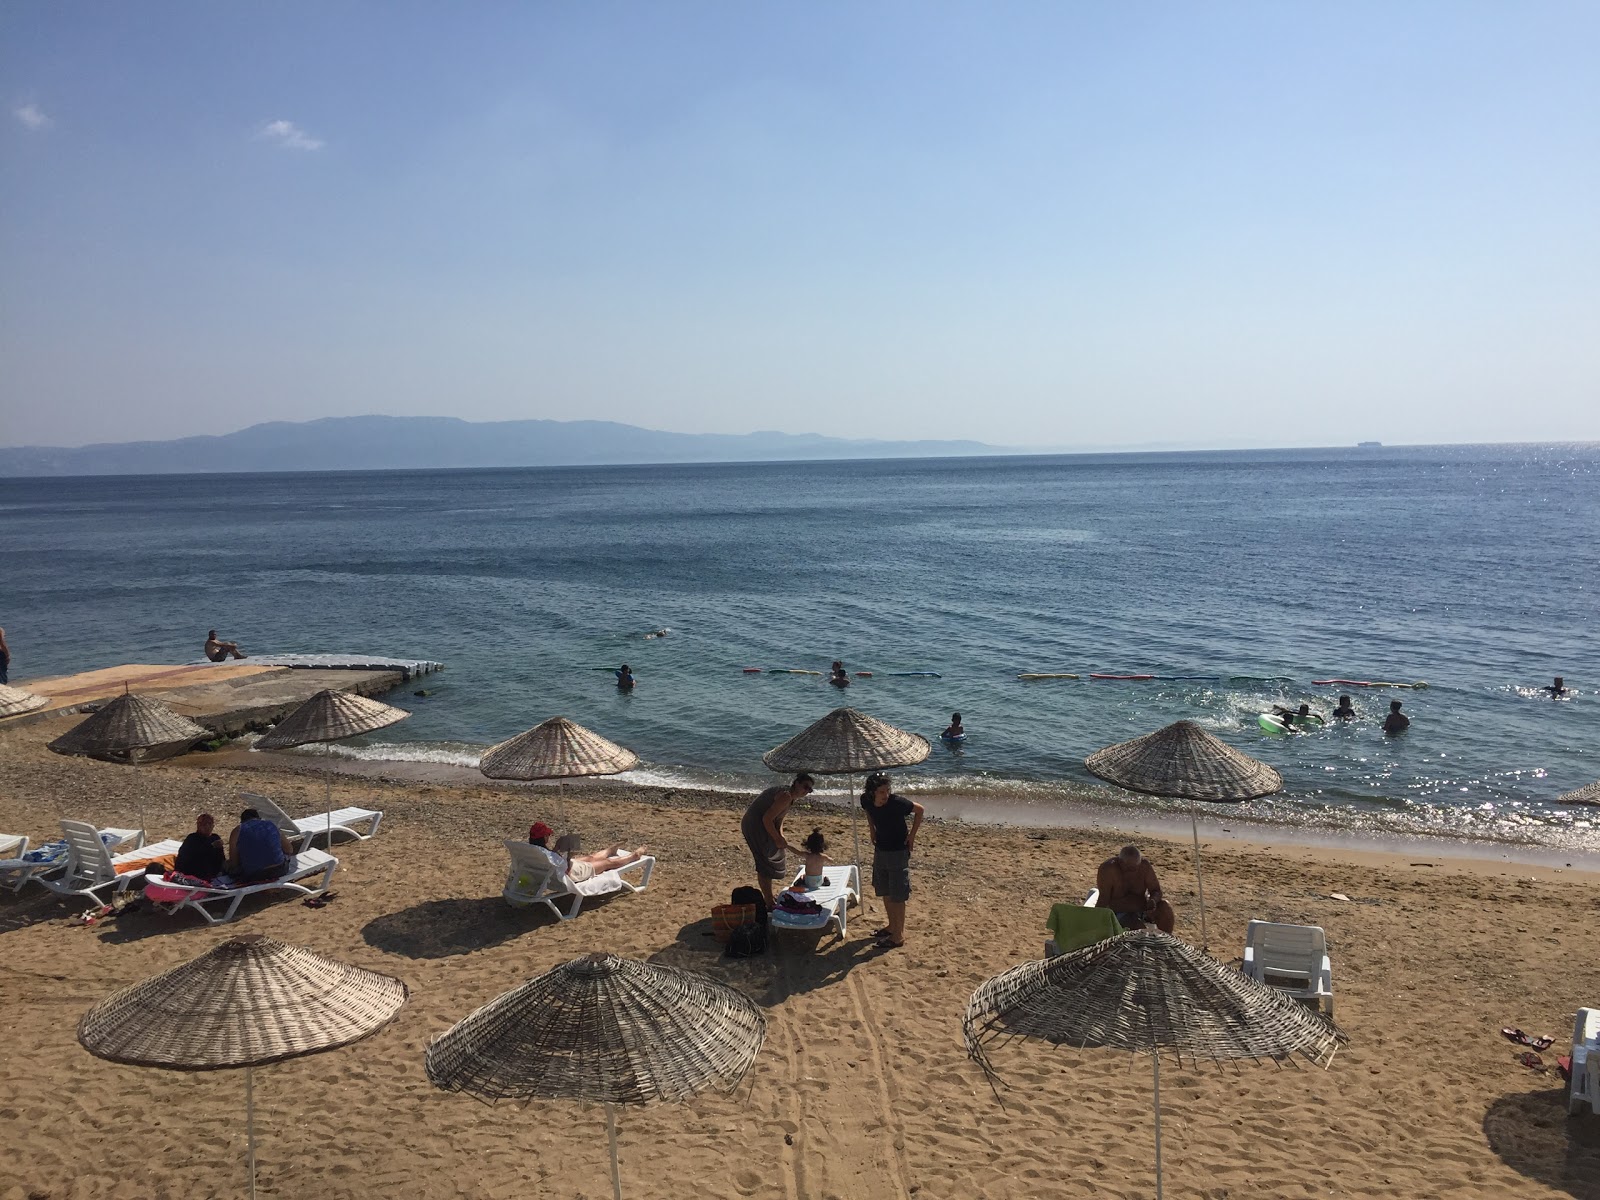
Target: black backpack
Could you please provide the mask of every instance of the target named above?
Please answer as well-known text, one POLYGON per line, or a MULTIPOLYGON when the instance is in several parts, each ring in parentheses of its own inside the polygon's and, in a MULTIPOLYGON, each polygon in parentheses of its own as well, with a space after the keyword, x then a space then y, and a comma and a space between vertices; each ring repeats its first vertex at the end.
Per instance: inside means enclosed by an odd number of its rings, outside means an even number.
POLYGON ((725 952, 729 958, 747 958, 765 954, 768 947, 768 928, 764 921, 750 921, 734 929, 730 933, 725 952))
POLYGON ((733 888, 729 903, 736 905, 754 905, 756 917, 731 931, 725 950, 726 956, 734 958, 747 958, 765 954, 768 946, 768 913, 764 898, 760 890, 750 886, 733 888))

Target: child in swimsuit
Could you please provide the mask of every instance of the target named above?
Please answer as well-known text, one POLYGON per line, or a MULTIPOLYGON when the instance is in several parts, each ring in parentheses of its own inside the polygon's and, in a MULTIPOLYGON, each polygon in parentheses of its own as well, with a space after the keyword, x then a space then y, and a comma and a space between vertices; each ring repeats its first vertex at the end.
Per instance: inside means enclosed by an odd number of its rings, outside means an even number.
POLYGON ((805 851, 804 860, 804 872, 801 886, 805 891, 815 890, 825 885, 825 866, 834 861, 825 852, 828 845, 819 827, 814 829, 802 844, 805 851))

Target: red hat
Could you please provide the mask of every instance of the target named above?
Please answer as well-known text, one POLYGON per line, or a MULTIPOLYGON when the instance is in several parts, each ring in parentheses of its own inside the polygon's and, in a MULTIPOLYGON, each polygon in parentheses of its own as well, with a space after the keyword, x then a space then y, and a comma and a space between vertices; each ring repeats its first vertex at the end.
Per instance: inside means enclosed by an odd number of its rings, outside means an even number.
POLYGON ((529 842, 537 842, 549 838, 554 835, 554 830, 544 822, 540 821, 534 823, 529 829, 529 842))

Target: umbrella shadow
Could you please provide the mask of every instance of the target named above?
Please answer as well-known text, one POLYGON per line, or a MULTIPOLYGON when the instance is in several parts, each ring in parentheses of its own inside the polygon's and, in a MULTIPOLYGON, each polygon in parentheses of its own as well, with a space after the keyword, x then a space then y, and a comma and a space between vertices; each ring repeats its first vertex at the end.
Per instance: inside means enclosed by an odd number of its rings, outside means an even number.
POLYGON ((6 903, 0 903, 0 934, 17 931, 50 921, 72 916, 87 909, 82 904, 73 904, 65 898, 37 889, 24 896, 12 895, 6 903))
POLYGON ((867 938, 840 939, 831 927, 824 931, 770 931, 767 953, 748 958, 729 958, 724 953, 725 947, 714 939, 710 917, 683 925, 672 943, 650 955, 648 961, 705 973, 748 994, 764 1007, 774 1007, 789 998, 840 982, 853 966, 883 953, 867 938))
POLYGON ((413 959, 438 959, 458 956, 504 944, 532 930, 552 926, 558 921, 543 904, 525 909, 512 908, 500 895, 480 898, 454 898, 425 901, 373 919, 361 929, 362 938, 374 948, 413 959))
POLYGON ((1600 1196, 1600 1119, 1584 1111, 1570 1118, 1567 1111, 1567 1091, 1564 1085, 1557 1089, 1507 1095, 1495 1100, 1487 1110, 1482 1125, 1488 1145, 1500 1159, 1517 1172, 1548 1187, 1579 1197, 1600 1196))

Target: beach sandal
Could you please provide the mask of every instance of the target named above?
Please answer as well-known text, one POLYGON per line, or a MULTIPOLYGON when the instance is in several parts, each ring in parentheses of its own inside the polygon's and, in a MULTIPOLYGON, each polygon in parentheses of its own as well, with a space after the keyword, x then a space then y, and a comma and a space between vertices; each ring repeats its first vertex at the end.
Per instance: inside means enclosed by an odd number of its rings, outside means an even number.
POLYGON ((1562 1080, 1570 1082, 1572 1065, 1570 1056, 1563 1055, 1556 1059, 1557 1070, 1562 1080))
POLYGON ((889 936, 885 935, 875 938, 874 944, 877 949, 884 950, 890 950, 903 947, 903 942, 896 943, 889 936))
POLYGON ((1553 1039, 1549 1037, 1531 1038, 1521 1030, 1513 1027, 1504 1027, 1501 1031, 1503 1036, 1517 1044, 1531 1047, 1536 1050, 1542 1051, 1548 1049, 1553 1043, 1553 1039))
POLYGON ((890 931, 890 926, 884 926, 874 931, 872 935, 873 939, 881 938, 887 935, 890 931))
POLYGON ((313 909, 319 909, 324 907, 337 898, 337 893, 333 892, 329 892, 324 895, 309 897, 303 901, 304 906, 313 909))
POLYGON ((1543 1073, 1546 1069, 1543 1060, 1537 1052, 1527 1051, 1517 1057, 1517 1061, 1522 1065, 1530 1069, 1543 1073))

